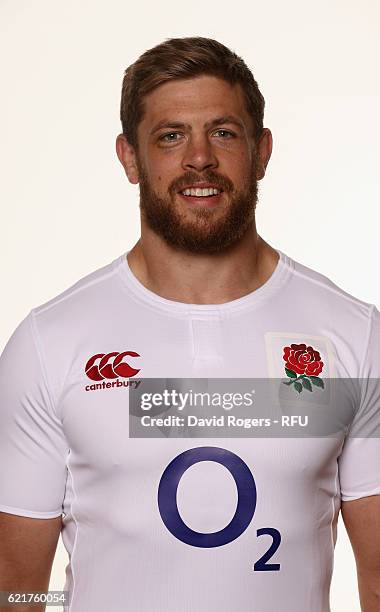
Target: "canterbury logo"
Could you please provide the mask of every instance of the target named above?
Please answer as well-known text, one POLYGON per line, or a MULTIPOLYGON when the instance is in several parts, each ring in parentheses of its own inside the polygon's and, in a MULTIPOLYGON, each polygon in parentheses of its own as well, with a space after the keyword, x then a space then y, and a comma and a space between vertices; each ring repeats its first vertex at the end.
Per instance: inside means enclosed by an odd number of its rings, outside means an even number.
POLYGON ((115 379, 119 377, 128 378, 136 375, 140 370, 130 366, 127 362, 123 361, 124 357, 128 356, 133 357, 139 357, 140 355, 133 351, 125 351, 123 352, 111 352, 106 354, 102 353, 97 354, 91 357, 88 361, 85 368, 86 375, 92 380, 96 381, 100 381, 104 379, 115 379))

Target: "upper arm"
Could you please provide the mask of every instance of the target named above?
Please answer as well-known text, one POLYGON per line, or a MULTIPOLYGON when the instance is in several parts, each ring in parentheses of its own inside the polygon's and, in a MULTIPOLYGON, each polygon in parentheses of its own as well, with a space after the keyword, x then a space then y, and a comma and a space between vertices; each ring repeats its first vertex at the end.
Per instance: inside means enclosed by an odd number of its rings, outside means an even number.
MULTIPOLYGON (((56 415, 43 361, 39 340, 32 312, 20 323, 8 341, 0 357, 0 590, 17 592, 44 591, 48 589, 52 565, 62 523, 62 507, 66 484, 68 447, 61 422, 56 415)), ((45 603, 32 608, 37 612, 45 610, 45 603)), ((12 611, 13 607, 0 605, 1 612, 12 611)), ((16 607, 22 612, 31 608, 26 604, 16 607)))
POLYGON ((376 506, 378 502, 376 496, 380 495, 380 313, 377 308, 373 307, 369 323, 368 331, 365 335, 366 341, 360 371, 360 377, 356 379, 358 385, 354 387, 360 392, 353 398, 357 403, 357 409, 345 440, 341 454, 338 459, 340 488, 342 503, 346 509, 345 513, 356 513, 355 509, 358 508, 358 513, 367 504, 376 506), (353 502, 352 506, 348 506, 345 502, 353 502), (360 502, 360 498, 365 498, 368 500, 360 502))
MULTIPOLYGON (((32 312, 18 326, 8 341, 0 357, 0 511, 22 517, 47 520, 61 517, 67 474, 68 445, 63 430, 62 424, 56 415, 39 347, 32 312)), ((32 525, 39 525, 38 521, 32 525)))
POLYGON ((341 507, 342 516, 354 553, 359 572, 373 572, 380 575, 380 494, 349 501, 343 501, 341 507))
POLYGON ((48 589, 51 569, 62 524, 62 518, 41 519, 31 518, 0 512, 0 591, 43 591, 48 589))
POLYGON ((356 413, 338 461, 341 498, 341 513, 352 547, 356 562, 361 609, 370 612, 379 610, 380 598, 380 312, 373 306, 371 313, 366 342, 367 347, 363 355, 359 381, 361 392, 356 413))

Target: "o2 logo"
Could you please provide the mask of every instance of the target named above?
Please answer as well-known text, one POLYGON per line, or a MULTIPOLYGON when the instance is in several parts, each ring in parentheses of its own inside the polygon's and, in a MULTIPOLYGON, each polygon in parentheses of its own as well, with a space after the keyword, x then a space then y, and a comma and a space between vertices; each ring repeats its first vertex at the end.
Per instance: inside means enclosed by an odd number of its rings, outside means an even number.
MULTIPOLYGON (((172 535, 186 544, 204 548, 222 546, 238 538, 248 527, 253 517, 256 508, 257 494, 255 481, 249 467, 239 456, 224 448, 204 446, 190 449, 178 455, 168 464, 161 477, 158 490, 158 506, 161 517, 165 525, 172 535), (235 513, 229 524, 219 531, 211 533, 203 533, 194 531, 185 524, 179 513, 176 499, 178 486, 183 475, 188 468, 201 461, 214 461, 219 463, 229 470, 235 481, 238 493, 238 501, 235 513)), ((272 537, 272 544, 263 556, 255 562, 253 569, 257 571, 280 571, 280 563, 271 564, 267 563, 281 545, 281 533, 276 528, 261 528, 256 531, 257 537, 268 535, 272 537)))

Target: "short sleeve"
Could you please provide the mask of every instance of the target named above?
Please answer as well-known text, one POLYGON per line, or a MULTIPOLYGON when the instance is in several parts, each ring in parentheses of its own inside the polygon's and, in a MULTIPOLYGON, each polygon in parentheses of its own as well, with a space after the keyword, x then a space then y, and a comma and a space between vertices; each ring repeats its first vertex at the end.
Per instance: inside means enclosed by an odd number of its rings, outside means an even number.
POLYGON ((67 471, 66 464, 68 448, 60 421, 55 414, 38 345, 38 337, 32 310, 19 324, 9 339, 0 357, 0 511, 33 518, 53 518, 61 515, 66 483, 67 471))
POLYGON ((380 495, 380 311, 373 305, 366 337, 367 350, 365 352, 359 380, 361 391, 361 402, 343 446, 342 452, 338 460, 339 468, 339 476, 342 501, 348 501, 372 495, 380 495))

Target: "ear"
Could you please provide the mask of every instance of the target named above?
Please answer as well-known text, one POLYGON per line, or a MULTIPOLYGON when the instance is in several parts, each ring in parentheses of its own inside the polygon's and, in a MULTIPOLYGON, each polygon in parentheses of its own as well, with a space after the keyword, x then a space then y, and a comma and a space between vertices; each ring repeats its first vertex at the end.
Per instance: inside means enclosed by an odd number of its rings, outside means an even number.
POLYGON ((130 183, 135 184, 139 183, 139 177, 137 164, 136 159, 136 154, 134 148, 129 143, 125 135, 123 134, 119 134, 116 139, 116 151, 120 162, 124 168, 126 174, 130 183))
POLYGON ((257 167, 256 176, 257 180, 261 180, 265 175, 266 168, 268 163, 271 156, 273 143, 272 134, 268 128, 264 128, 262 133, 256 146, 257 163, 257 167))

